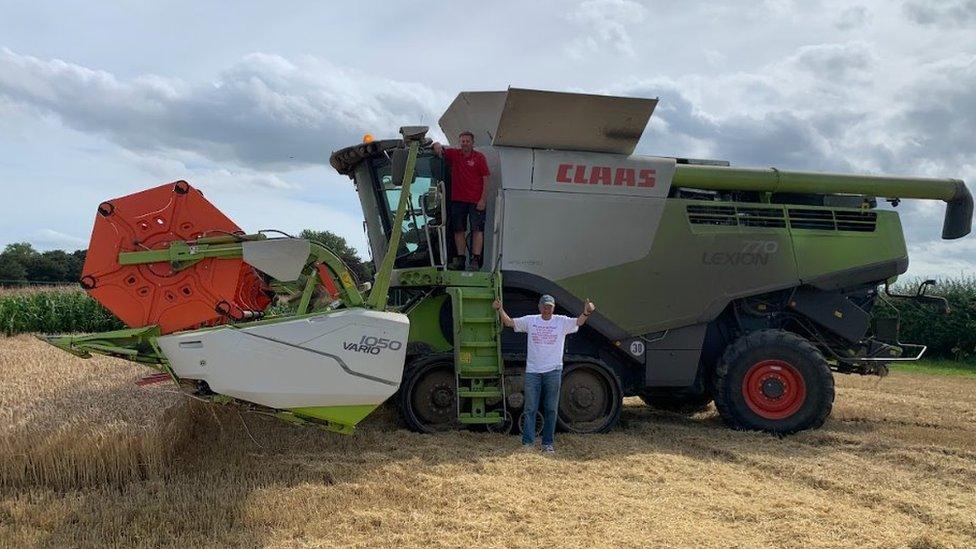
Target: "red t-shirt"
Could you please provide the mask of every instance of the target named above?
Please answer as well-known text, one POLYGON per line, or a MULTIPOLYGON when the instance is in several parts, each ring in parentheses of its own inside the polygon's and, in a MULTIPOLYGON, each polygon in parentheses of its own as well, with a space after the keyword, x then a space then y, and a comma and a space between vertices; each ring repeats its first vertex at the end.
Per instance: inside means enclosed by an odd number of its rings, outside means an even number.
POLYGON ((483 177, 490 175, 485 156, 477 151, 473 151, 468 155, 463 155, 461 149, 451 148, 443 148, 443 154, 451 169, 451 200, 459 202, 478 203, 482 196, 484 189, 484 182, 483 177))

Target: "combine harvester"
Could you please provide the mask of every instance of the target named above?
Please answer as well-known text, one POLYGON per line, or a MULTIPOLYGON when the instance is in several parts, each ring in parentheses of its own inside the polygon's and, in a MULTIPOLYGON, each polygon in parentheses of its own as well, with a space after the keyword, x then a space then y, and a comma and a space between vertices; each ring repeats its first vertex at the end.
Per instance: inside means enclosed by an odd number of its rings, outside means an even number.
POLYGON ((714 400, 723 420, 733 428, 785 433, 821 426, 834 400, 833 372, 884 375, 888 362, 919 359, 925 346, 899 343, 896 322, 872 321, 872 310, 885 295, 946 307, 943 299, 926 295, 927 281, 911 296, 892 295, 888 285, 908 268, 907 252, 898 213, 877 207, 877 198, 945 200, 944 240, 969 235, 974 203, 960 180, 840 175, 729 167, 727 162, 632 155, 657 100, 508 89, 504 92, 461 93, 440 120, 441 129, 452 139, 462 130, 474 131, 492 170, 483 267, 478 273, 447 270, 453 239, 446 234, 449 169, 432 152, 423 127, 401 128, 402 139, 367 141, 333 153, 330 165, 353 180, 362 205, 376 272, 373 282, 356 281, 334 253, 315 242, 265 233, 246 234, 183 181, 106 202, 99 207, 81 285, 131 328, 110 333, 47 338, 53 344, 77 355, 107 354, 152 366, 197 398, 240 405, 298 423, 313 423, 345 433, 393 394, 409 428, 429 432, 474 425, 505 433, 520 424, 525 337, 502 330, 490 303, 502 297, 512 316, 534 312, 539 294, 554 295, 562 313, 577 314, 587 296, 600 306, 587 325, 568 340, 558 423, 563 430, 584 433, 607 432, 618 421, 624 396, 639 395, 649 406, 678 411, 696 411, 714 400), (287 314, 264 315, 275 298, 292 302, 287 314))

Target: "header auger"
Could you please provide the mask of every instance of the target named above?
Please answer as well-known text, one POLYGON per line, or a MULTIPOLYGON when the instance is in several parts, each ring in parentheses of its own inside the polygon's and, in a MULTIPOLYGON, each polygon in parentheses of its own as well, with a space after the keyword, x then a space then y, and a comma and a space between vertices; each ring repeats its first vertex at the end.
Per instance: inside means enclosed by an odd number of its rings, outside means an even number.
POLYGON ((354 182, 363 210, 376 276, 360 285, 332 252, 314 242, 262 233, 246 234, 183 181, 101 204, 81 284, 127 324, 128 330, 50 339, 74 354, 105 353, 154 366, 198 398, 236 403, 292 421, 311 421, 344 433, 393 393, 406 425, 423 433, 472 425, 506 433, 521 423, 525 339, 502 330, 490 302, 501 297, 512 316, 534 312, 540 294, 556 296, 557 312, 577 315, 586 297, 600 304, 585 326, 567 340, 558 425, 574 433, 599 433, 614 428, 625 396, 640 396, 648 405, 678 411, 698 410, 712 402, 729 426, 783 434, 820 426, 832 410, 834 373, 883 374, 889 362, 920 358, 925 342, 901 343, 896 322, 871 320, 875 305, 888 297, 938 304, 934 295, 881 292, 908 268, 908 256, 898 212, 877 206, 881 197, 896 207, 902 198, 946 201, 943 239, 959 239, 971 231, 973 203, 967 187, 959 180, 829 174, 731 167, 727 162, 632 154, 657 100, 509 89, 501 92, 462 92, 439 121, 449 139, 470 130, 491 171, 484 236, 484 264, 475 272, 447 270, 455 243, 449 232, 450 169, 432 151, 423 127, 401 128, 402 138, 365 142, 334 152, 329 163, 354 182), (274 301, 292 302, 290 312, 272 314, 274 301))

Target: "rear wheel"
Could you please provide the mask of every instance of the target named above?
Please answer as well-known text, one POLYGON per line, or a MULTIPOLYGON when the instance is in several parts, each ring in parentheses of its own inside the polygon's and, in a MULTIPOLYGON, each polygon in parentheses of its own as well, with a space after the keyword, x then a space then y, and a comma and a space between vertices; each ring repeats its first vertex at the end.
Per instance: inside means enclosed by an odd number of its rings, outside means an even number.
POLYGON ((778 434, 789 434, 802 430, 821 427, 830 413, 834 397, 834 380, 824 357, 810 342, 796 334, 782 330, 762 330, 742 336, 726 349, 716 371, 715 382, 715 404, 725 423, 736 429, 765 431, 778 434))
POLYGON ((409 428, 414 431, 430 433, 450 430, 458 428, 456 383, 453 360, 450 355, 432 355, 416 359, 407 366, 401 385, 399 396, 399 408, 401 416, 409 428))
POLYGON ((574 363, 566 366, 563 373, 557 420, 557 424, 562 430, 577 433, 605 433, 612 429, 619 420, 622 407, 622 395, 621 384, 615 373, 607 367, 592 363, 574 363))

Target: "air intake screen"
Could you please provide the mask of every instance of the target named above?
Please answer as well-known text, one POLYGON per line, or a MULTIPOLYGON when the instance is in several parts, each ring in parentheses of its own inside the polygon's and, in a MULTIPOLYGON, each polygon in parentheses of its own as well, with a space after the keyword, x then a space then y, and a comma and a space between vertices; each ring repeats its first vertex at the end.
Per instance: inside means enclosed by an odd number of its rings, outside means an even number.
POLYGON ((764 208, 758 207, 706 205, 687 205, 687 211, 689 223, 694 224, 734 226, 763 227, 782 228, 786 226, 782 209, 778 208, 764 208))
MULTIPOLYGON (((775 208, 729 205, 719 205, 714 204, 689 204, 686 208, 689 224, 704 225, 785 228, 787 220, 782 209, 775 208)), ((807 208, 789 208, 788 213, 789 226, 794 229, 805 229, 860 232, 873 232, 876 227, 877 213, 872 211, 817 209, 807 208)))
POLYGON ((798 229, 808 229, 865 232, 873 232, 876 227, 876 212, 864 211, 813 209, 789 209, 789 215, 791 228, 798 229))

